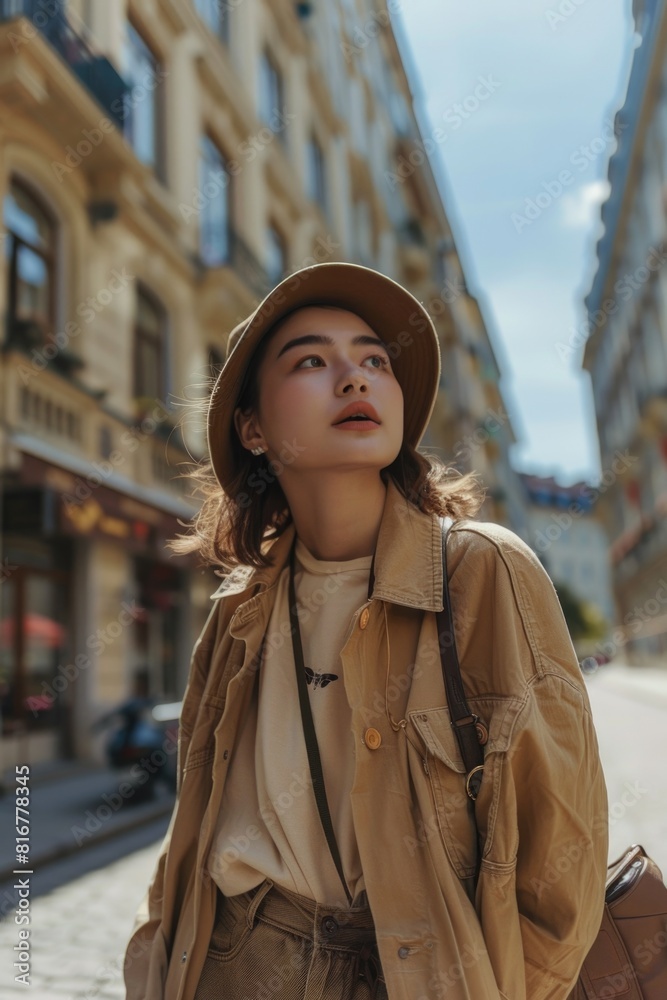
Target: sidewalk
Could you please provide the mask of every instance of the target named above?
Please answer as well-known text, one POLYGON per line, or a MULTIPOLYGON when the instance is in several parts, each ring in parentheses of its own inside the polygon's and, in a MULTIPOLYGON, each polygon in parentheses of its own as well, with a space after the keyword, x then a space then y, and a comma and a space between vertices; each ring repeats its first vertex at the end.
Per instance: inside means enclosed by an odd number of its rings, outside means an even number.
POLYGON ((16 780, 13 771, 2 773, 3 794, 0 798, 0 826, 9 833, 0 842, 0 883, 11 879, 13 870, 23 867, 36 869, 47 864, 164 816, 170 816, 174 806, 174 794, 161 782, 156 786, 154 799, 147 799, 143 787, 130 782, 126 773, 101 766, 72 761, 61 761, 32 767, 29 781, 30 817, 29 863, 24 866, 16 862, 15 837, 16 780))
POLYGON ((612 662, 601 667, 594 673, 586 676, 587 682, 592 685, 598 685, 632 700, 655 707, 667 709, 667 666, 643 667, 634 667, 621 663, 612 662))

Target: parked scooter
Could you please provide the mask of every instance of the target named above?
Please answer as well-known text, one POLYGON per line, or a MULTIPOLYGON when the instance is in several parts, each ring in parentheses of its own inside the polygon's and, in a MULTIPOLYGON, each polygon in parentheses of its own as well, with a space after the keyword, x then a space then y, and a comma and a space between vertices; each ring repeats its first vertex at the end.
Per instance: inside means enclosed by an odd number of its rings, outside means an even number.
POLYGON ((94 722, 91 728, 95 731, 114 726, 105 745, 106 756, 111 768, 130 771, 130 780, 142 791, 141 798, 153 796, 160 780, 174 792, 176 787, 178 724, 182 702, 164 704, 151 697, 132 697, 103 715, 94 722))

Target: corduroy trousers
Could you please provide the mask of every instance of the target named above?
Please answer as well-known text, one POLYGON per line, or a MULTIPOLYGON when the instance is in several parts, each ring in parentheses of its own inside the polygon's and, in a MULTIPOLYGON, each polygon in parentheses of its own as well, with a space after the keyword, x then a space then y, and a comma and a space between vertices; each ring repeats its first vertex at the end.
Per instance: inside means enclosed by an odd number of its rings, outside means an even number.
POLYGON ((248 892, 228 897, 218 890, 215 924, 194 1000, 350 1000, 387 1000, 387 993, 379 958, 371 912, 368 905, 343 909, 324 905, 276 885, 268 878, 248 892))

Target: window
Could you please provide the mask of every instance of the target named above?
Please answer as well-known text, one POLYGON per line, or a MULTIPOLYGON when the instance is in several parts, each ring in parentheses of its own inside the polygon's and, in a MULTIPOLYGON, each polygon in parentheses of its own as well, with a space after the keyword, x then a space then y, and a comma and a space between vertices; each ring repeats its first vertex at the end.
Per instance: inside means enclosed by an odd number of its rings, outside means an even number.
POLYGON ((284 92, 282 75, 269 51, 265 49, 261 57, 259 69, 260 74, 259 85, 259 116, 279 137, 282 143, 286 143, 286 135, 283 123, 283 114, 284 92))
POLYGON ((39 199, 17 180, 12 180, 4 200, 3 210, 8 281, 9 338, 25 346, 41 343, 51 336, 55 324, 54 309, 56 226, 50 215, 39 199))
POLYGON ((273 284, 279 283, 286 270, 286 257, 285 242, 282 236, 275 226, 269 225, 267 232, 267 245, 268 249, 267 260, 267 273, 270 280, 273 284))
POLYGON ((138 399, 164 400, 166 393, 165 360, 165 315, 163 307, 146 289, 139 287, 137 297, 134 340, 135 347, 134 366, 134 396, 138 399))
POLYGON ((321 145, 315 135, 311 134, 307 146, 307 173, 308 195, 312 200, 316 202, 326 211, 327 206, 326 199, 326 189, 325 178, 324 157, 321 145))
POLYGON ((218 0, 195 0, 194 5, 199 16, 212 32, 218 38, 226 44, 229 44, 229 31, 230 25, 229 8, 218 0))
POLYGON ((230 178, 223 155, 209 136, 203 136, 200 147, 199 186, 204 203, 200 215, 200 255, 206 266, 218 266, 229 260, 230 238, 230 197, 229 182, 230 178))
POLYGON ((124 134, 140 161, 153 168, 162 181, 163 160, 161 146, 161 92, 156 83, 162 78, 160 62, 131 23, 126 21, 126 32, 122 53, 123 75, 130 88, 124 98, 125 102, 123 110, 124 134))

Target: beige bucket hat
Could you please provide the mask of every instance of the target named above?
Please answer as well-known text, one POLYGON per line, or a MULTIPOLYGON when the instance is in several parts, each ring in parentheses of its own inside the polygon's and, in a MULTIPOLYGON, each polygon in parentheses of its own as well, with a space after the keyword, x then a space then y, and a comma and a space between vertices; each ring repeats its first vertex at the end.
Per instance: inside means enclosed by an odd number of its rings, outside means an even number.
POLYGON ((404 438, 415 447, 419 444, 432 413, 438 390, 441 368, 439 340, 432 319, 422 304, 399 283, 372 268, 347 262, 324 262, 303 268, 285 277, 260 303, 252 313, 234 327, 227 337, 225 362, 213 387, 207 413, 207 441, 213 470, 222 488, 227 492, 238 471, 232 444, 232 435, 236 435, 233 414, 253 354, 266 333, 289 312, 302 306, 324 304, 338 306, 358 314, 388 346, 392 369, 402 389, 404 400, 404 438))

